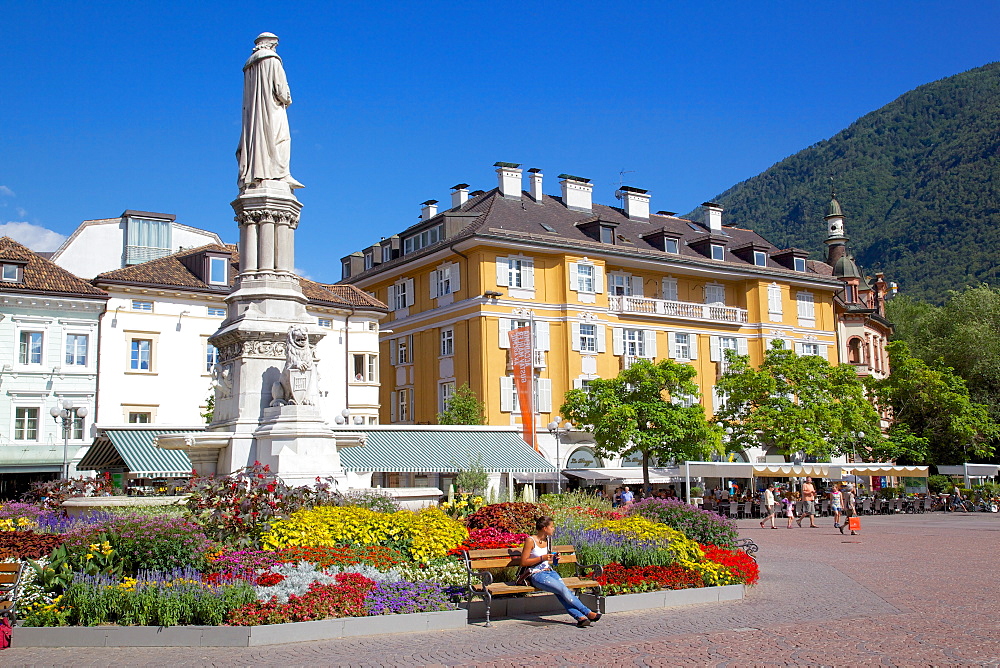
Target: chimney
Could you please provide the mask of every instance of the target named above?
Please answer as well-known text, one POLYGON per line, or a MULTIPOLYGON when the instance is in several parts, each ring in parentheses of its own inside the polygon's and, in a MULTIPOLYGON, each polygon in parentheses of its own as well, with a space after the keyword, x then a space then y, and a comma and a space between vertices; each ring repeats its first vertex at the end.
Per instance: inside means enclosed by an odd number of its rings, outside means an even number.
POLYGON ((428 220, 437 214, 437 208, 438 200, 428 200, 422 204, 421 215, 421 220, 428 220))
POLYGON ((461 183, 452 187, 451 201, 453 209, 462 207, 468 200, 469 198, 468 184, 461 183))
POLYGON ((537 203, 541 204, 543 200, 542 184, 543 174, 539 168, 532 168, 528 170, 530 174, 530 194, 532 199, 537 203))
POLYGON ((724 208, 720 205, 713 202, 706 202, 701 205, 704 207, 706 215, 706 222, 711 232, 721 232, 722 228, 722 215, 724 208))
POLYGON ((582 177, 573 176, 568 174, 560 174, 558 178, 563 179, 560 183, 562 190, 562 197, 564 205, 568 208, 574 210, 592 212, 592 194, 593 186, 589 179, 582 177))
POLYGON ((500 193, 506 198, 513 199, 521 199, 522 189, 522 171, 519 164, 513 163, 498 162, 493 165, 497 168, 498 181, 500 193))
POLYGON ((628 218, 632 220, 640 220, 649 221, 650 209, 649 204, 650 198, 648 191, 628 186, 621 186, 617 194, 619 195, 623 203, 623 207, 628 218))

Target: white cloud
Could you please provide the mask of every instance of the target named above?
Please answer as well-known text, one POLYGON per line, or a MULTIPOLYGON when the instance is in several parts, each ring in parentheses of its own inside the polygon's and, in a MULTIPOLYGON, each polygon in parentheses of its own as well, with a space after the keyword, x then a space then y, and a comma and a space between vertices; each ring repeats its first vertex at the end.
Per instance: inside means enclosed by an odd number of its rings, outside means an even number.
POLYGON ((35 251, 40 252, 55 251, 67 237, 41 226, 26 222, 8 222, 0 225, 0 236, 7 236, 35 251))
POLYGON ((310 275, 300 268, 293 268, 293 272, 299 276, 306 279, 306 280, 315 281, 310 275))
POLYGON ((20 207, 16 207, 16 210, 18 217, 22 218, 26 218, 27 216, 27 212, 24 208, 20 207))
POLYGON ((0 185, 0 196, 13 197, 15 196, 15 193, 8 187, 4 185, 0 185))

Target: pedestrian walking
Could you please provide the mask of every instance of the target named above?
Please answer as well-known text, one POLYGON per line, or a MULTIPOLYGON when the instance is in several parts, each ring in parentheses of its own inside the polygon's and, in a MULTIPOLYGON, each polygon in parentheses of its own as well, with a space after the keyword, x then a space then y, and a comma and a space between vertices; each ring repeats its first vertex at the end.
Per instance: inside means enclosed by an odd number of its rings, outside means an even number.
POLYGON ((763 497, 766 516, 760 523, 761 528, 764 528, 766 522, 769 520, 771 525, 770 529, 778 529, 775 525, 775 497, 774 493, 775 489, 774 484, 771 482, 765 490, 763 497))
POLYGON ((841 491, 841 486, 839 483, 835 483, 832 491, 830 494, 831 504, 835 522, 835 529, 840 527, 843 504, 843 495, 841 491))
POLYGON ((787 528, 792 530, 795 517, 795 493, 789 490, 784 493, 783 503, 785 507, 784 511, 788 521, 787 528))
MULTIPOLYGON (((849 484, 843 494, 843 500, 846 513, 846 522, 840 524, 839 529, 843 535, 846 526, 852 517, 857 517, 857 496, 855 492, 854 486, 849 484)), ((856 535, 856 533, 852 528, 851 535, 856 535)))
POLYGON ((627 507, 631 506, 634 500, 634 495, 628 486, 625 486, 623 491, 621 495, 621 505, 627 507))
POLYGON ((807 477, 805 482, 802 486, 801 495, 803 503, 801 516, 797 520, 799 526, 802 527, 802 519, 808 515, 810 521, 809 528, 818 528, 815 522, 815 515, 816 489, 812 482, 811 477, 807 477))

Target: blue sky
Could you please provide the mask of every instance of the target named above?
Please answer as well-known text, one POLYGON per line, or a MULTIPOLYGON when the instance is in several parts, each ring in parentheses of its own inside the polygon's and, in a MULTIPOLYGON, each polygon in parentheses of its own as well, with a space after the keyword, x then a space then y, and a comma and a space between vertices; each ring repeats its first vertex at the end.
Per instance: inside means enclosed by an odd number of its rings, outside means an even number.
POLYGON ((291 87, 292 174, 308 187, 297 192, 305 206, 297 238, 297 265, 314 280, 338 280, 340 257, 415 223, 422 200, 448 201, 450 185, 463 181, 483 190, 496 186, 492 163, 503 160, 545 170, 547 193, 558 194, 557 174, 566 172, 592 178, 596 201, 610 204, 622 169, 625 183, 651 190, 653 208, 684 212, 915 87, 996 60, 1000 2, 571 2, 440 2, 152 3, 107 1, 100 3, 3 2, 4 39, 0 45, 5 74, 0 106, 0 229, 45 251, 85 219, 118 216, 125 208, 174 213, 180 222, 217 231, 229 242, 238 236, 229 203, 236 195, 235 149, 240 133, 241 67, 260 31, 276 32, 291 87))

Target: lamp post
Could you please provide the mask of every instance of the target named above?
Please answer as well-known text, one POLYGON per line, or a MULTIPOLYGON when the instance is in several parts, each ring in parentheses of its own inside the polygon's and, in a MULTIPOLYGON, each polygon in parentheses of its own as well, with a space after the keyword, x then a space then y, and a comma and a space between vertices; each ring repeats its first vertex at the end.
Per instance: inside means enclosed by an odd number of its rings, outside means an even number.
POLYGON ((863 441, 866 435, 862 430, 858 432, 852 432, 852 463, 858 463, 857 459, 856 450, 856 446, 859 441, 863 441))
POLYGON ((68 442, 71 428, 76 418, 85 418, 89 410, 85 407, 74 407, 73 402, 67 399, 62 401, 61 408, 57 406, 50 409, 50 414, 58 425, 61 420, 64 442, 62 473, 63 479, 69 479, 68 442))
POLYGON ((561 417, 557 415, 554 420, 547 425, 548 431, 556 436, 556 475, 557 493, 561 494, 561 455, 560 451, 561 441, 561 434, 569 431, 572 427, 572 423, 568 420, 563 423, 561 417))
MULTIPOLYGON (((345 408, 340 415, 336 416, 334 421, 338 426, 349 425, 351 422, 350 418, 351 416, 351 411, 345 408)), ((353 423, 356 425, 364 425, 364 416, 355 416, 353 423)))

